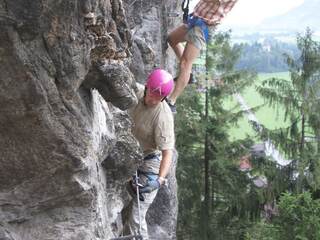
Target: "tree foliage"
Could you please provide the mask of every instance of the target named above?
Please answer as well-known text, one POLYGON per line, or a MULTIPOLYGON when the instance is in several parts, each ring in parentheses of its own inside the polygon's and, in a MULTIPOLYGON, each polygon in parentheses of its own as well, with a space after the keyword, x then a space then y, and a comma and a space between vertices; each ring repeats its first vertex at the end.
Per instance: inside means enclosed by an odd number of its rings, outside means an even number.
POLYGON ((304 36, 298 35, 297 40, 297 44, 301 54, 297 60, 286 54, 286 57, 290 72, 291 81, 281 79, 273 78, 265 80, 261 86, 257 88, 258 92, 263 96, 270 105, 276 108, 280 106, 285 109, 285 119, 289 119, 290 123, 289 127, 277 129, 274 131, 269 131, 265 129, 265 136, 272 139, 279 145, 289 158, 293 160, 294 170, 298 171, 297 190, 300 192, 305 188, 311 187, 317 190, 320 186, 320 180, 318 176, 319 167, 320 149, 319 135, 320 119, 319 111, 320 95, 319 87, 320 81, 320 46, 318 42, 312 40, 312 33, 308 28, 304 36), (308 182, 312 177, 312 181, 308 182))
MULTIPOLYGON (((298 35, 297 40, 297 44, 301 54, 298 58, 286 55, 287 62, 290 72, 291 80, 289 81, 274 78, 265 80, 263 85, 257 89, 263 97, 267 100, 269 104, 275 107, 282 106, 285 110, 285 116, 289 119, 290 123, 289 127, 277 129, 272 131, 266 129, 262 130, 266 138, 270 138, 292 159, 292 163, 289 167, 287 172, 283 175, 288 181, 287 191, 283 190, 274 195, 282 196, 279 199, 276 197, 278 212, 270 222, 260 221, 253 225, 246 235, 246 239, 272 239, 278 240, 295 239, 320 239, 320 217, 319 170, 320 172, 319 161, 320 157, 319 152, 319 132, 320 128, 319 103, 320 90, 319 86, 320 82, 320 44, 312 39, 312 32, 307 28, 305 35, 298 35)), ((277 193, 273 189, 272 193, 277 193)))
POLYGON ((231 142, 227 131, 243 116, 243 111, 235 112, 226 110, 223 103, 225 98, 236 92, 240 92, 253 81, 255 75, 248 71, 235 70, 234 66, 240 55, 241 47, 230 45, 230 32, 216 34, 207 47, 205 71, 197 75, 201 86, 189 87, 178 101, 179 107, 176 122, 177 148, 180 154, 177 171, 179 187, 179 210, 177 234, 179 239, 205 240, 210 239, 244 239, 248 240, 259 239, 265 240, 300 239, 319 239, 319 219, 320 177, 319 158, 320 142, 319 89, 320 79, 320 52, 319 43, 313 41, 311 31, 307 30, 305 35, 298 35, 297 44, 301 55, 295 57, 285 54, 291 80, 268 78, 257 90, 265 98, 267 103, 275 108, 283 106, 285 117, 290 123, 290 127, 270 130, 263 127, 258 129, 263 140, 272 139, 276 146, 281 148, 292 161, 290 165, 281 167, 275 162, 265 157, 251 158, 253 169, 250 173, 239 171, 238 166, 240 157, 247 154, 254 143, 250 138, 231 142), (254 184, 254 178, 265 175, 268 185, 261 189, 254 184))
POLYGON ((229 239, 244 233, 245 226, 244 221, 258 216, 260 204, 256 199, 256 194, 254 190, 249 194, 247 194, 250 181, 246 174, 239 171, 237 167, 238 157, 246 153, 252 144, 250 140, 235 142, 229 142, 228 129, 241 114, 225 110, 223 106, 223 99, 236 91, 241 91, 247 84, 251 83, 255 75, 245 71, 235 71, 233 68, 236 60, 239 55, 239 49, 231 47, 229 33, 222 33, 216 35, 207 47, 206 56, 206 74, 199 74, 198 78, 205 84, 205 92, 199 92, 196 88, 188 89, 178 102, 179 112, 176 118, 177 148, 180 153, 177 173, 179 185, 179 213, 178 236, 182 239, 229 239))
POLYGON ((283 53, 296 57, 299 53, 297 46, 295 44, 285 43, 279 41, 273 38, 267 38, 260 42, 256 42, 251 44, 245 43, 235 44, 236 47, 241 47, 242 51, 241 55, 236 65, 236 69, 251 69, 258 72, 281 72, 288 71, 288 66, 283 55, 283 53))
POLYGON ((264 221, 260 221, 249 230, 246 235, 246 240, 262 239, 263 240, 301 240, 320 239, 320 200, 313 200, 311 192, 306 192, 299 194, 294 194, 286 192, 281 195, 278 206, 279 214, 273 221, 273 223, 268 223, 264 221))

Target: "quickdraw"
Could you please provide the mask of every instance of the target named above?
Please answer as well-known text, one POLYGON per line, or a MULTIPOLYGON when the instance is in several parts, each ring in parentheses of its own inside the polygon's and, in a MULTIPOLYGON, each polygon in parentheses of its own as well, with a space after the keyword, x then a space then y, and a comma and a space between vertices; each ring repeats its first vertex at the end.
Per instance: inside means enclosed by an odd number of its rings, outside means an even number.
POLYGON ((190 0, 183 0, 181 7, 183 12, 183 22, 186 23, 187 23, 188 19, 189 11, 189 4, 190 0), (188 2, 187 3, 187 4, 184 3, 188 2))

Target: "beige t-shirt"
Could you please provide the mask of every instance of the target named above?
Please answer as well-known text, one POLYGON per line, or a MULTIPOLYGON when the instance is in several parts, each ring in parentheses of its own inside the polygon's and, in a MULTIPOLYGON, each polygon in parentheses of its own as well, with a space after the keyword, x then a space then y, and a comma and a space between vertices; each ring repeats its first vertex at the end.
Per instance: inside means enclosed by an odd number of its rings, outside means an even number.
POLYGON ((138 104, 129 110, 129 113, 133 120, 133 125, 132 132, 139 142, 142 149, 145 155, 162 150, 167 150, 174 149, 175 140, 174 131, 174 124, 173 115, 169 107, 166 102, 160 102, 157 106, 153 107, 147 107, 144 103, 144 86, 139 84, 137 96, 139 100, 138 104))

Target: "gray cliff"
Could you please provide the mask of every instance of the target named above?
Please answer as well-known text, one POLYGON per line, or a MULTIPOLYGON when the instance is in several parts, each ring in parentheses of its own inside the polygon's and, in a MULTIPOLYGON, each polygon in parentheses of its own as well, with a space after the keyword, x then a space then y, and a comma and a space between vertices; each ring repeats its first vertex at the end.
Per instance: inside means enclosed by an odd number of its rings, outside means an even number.
MULTIPOLYGON (((124 184, 141 160, 141 154, 137 143, 130 131, 131 122, 125 110, 137 102, 135 94, 135 82, 144 82, 148 72, 155 67, 164 67, 173 73, 175 66, 173 52, 166 49, 165 41, 167 33, 180 19, 167 17, 168 13, 176 10, 180 5, 176 1, 110 0, 0 0, 0 207, 0 240, 106 240, 116 236, 122 231, 122 214, 129 200, 124 184)), ((175 232, 177 213, 175 163, 170 176, 170 187, 162 189, 148 215, 152 239, 175 239, 175 232)))

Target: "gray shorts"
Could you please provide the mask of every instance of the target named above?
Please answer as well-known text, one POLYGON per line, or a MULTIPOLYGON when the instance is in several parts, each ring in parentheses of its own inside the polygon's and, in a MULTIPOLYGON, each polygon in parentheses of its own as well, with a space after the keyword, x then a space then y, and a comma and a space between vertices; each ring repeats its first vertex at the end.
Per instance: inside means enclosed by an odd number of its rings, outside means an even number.
POLYGON ((188 30, 188 31, 185 38, 186 41, 191 43, 197 48, 201 50, 206 44, 205 37, 203 32, 200 26, 195 26, 188 30))

